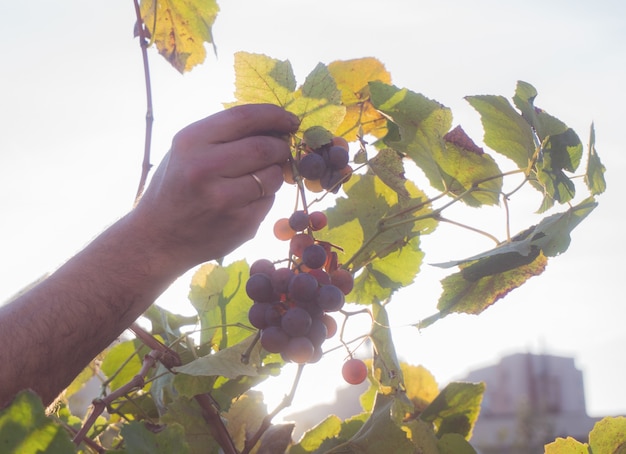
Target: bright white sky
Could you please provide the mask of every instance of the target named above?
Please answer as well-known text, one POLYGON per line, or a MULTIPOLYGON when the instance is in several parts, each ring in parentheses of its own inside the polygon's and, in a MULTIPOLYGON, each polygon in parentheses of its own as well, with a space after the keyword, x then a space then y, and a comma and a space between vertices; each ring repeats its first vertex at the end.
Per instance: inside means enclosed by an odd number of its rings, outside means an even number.
MULTIPOLYGON (((172 134, 190 122, 221 109, 221 103, 233 99, 233 53, 241 49, 291 61, 300 83, 316 63, 374 55, 386 65, 395 84, 420 92, 452 108, 456 120, 479 142, 481 134, 478 116, 461 98, 474 94, 499 94, 510 97, 519 78, 533 84, 540 91, 536 103, 574 128, 586 145, 590 122, 595 121, 599 154, 607 168, 608 193, 600 197, 600 207, 574 231, 572 245, 566 255, 550 261, 548 270, 479 316, 451 316, 419 334, 414 328, 399 327, 434 313, 439 292, 439 272, 427 266, 415 285, 397 295, 390 309, 398 351, 402 358, 430 369, 441 384, 464 375, 469 369, 494 363, 504 354, 527 351, 572 356, 584 373, 588 411, 592 415, 626 414, 625 306, 622 287, 625 220, 618 182, 626 173, 623 143, 626 67, 626 4, 620 0, 574 1, 424 0, 348 1, 233 0, 219 2, 222 10, 213 29, 220 57, 209 56, 205 64, 182 77, 155 53, 151 53, 155 114, 153 160, 156 164, 167 150, 172 134)), ((145 99, 140 52, 132 34, 134 19, 132 1, 95 3, 76 0, 61 2, 34 1, 6 3, 0 16, 0 32, 5 43, 0 83, 0 211, 3 225, 0 240, 0 301, 5 299, 32 280, 59 265, 131 206, 140 171, 144 129, 145 99)), ((338 354, 309 369, 294 407, 332 399, 334 386, 341 383, 338 354)), ((439 241, 424 239, 429 263, 466 257, 492 246, 481 238, 442 228, 439 241)), ((268 225, 290 211, 291 204, 279 202, 260 233, 265 236, 244 246, 233 258, 248 257, 250 261, 275 253, 267 248, 268 225)), ((186 298, 188 279, 184 279, 163 296, 160 304, 189 313, 186 298)), ((536 219, 516 219, 516 231, 535 223, 536 219)), ((502 239, 502 223, 488 228, 502 239)), ((283 394, 287 381, 271 386, 283 394)), ((526 202, 530 210, 539 205, 539 199, 526 202)))

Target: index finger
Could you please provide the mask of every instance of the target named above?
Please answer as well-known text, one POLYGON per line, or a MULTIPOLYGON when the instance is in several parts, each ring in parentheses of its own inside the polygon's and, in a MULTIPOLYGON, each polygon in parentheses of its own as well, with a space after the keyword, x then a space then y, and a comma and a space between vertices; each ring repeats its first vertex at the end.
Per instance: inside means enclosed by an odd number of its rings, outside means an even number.
POLYGON ((222 143, 229 142, 255 135, 282 135, 295 132, 299 125, 300 121, 295 115, 278 106, 270 104, 249 104, 232 107, 193 123, 182 130, 179 134, 183 133, 189 140, 207 143, 222 143))

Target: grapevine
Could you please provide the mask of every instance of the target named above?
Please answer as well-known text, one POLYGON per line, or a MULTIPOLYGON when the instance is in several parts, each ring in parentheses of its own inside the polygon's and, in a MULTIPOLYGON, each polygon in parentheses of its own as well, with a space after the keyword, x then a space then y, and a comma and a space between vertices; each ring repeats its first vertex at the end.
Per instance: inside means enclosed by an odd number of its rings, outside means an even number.
MULTIPOLYGON (((588 196, 579 202, 573 175, 582 160, 582 143, 570 128, 534 105, 537 92, 529 83, 519 81, 512 105, 501 96, 479 95, 465 98, 479 114, 485 131, 485 145, 514 165, 507 171, 458 126, 453 128, 450 109, 418 93, 391 85, 391 75, 373 58, 319 64, 298 88, 290 63, 243 52, 235 55, 236 90, 234 104, 273 102, 299 116, 302 129, 290 137, 291 157, 283 166, 283 179, 296 194, 293 210, 273 223, 273 233, 285 248, 280 259, 203 264, 191 281, 189 299, 198 316, 184 317, 153 306, 144 316, 152 325, 150 333, 136 324, 131 328, 137 339, 112 347, 98 366, 108 378, 92 411, 82 426, 64 404, 52 416, 56 424, 71 432, 77 445, 83 442, 93 451, 104 452, 98 430, 92 427, 106 409, 113 417, 108 423, 113 439, 105 449, 150 452, 164 446, 176 446, 175 452, 221 452, 243 454, 254 452, 385 452, 392 447, 399 452, 474 452, 467 440, 476 421, 484 388, 479 384, 457 383, 440 390, 424 370, 399 361, 395 352, 386 310, 395 292, 412 283, 424 259, 419 240, 445 222, 493 239, 495 248, 467 258, 438 264, 442 269, 459 268, 441 281, 443 290, 436 314, 426 319, 408 322, 420 330, 454 312, 478 314, 509 292, 544 271, 548 259, 566 251, 571 230, 596 207, 595 197, 604 191, 604 169, 596 153, 592 126, 584 178, 577 179, 588 196), (272 424, 272 419, 292 401, 305 365, 321 361, 325 353, 338 349, 346 350, 341 375, 351 385, 369 380, 370 390, 360 398, 364 412, 342 422, 330 417, 295 445, 290 424, 272 424), (456 203, 476 207, 503 205, 506 215, 506 234, 503 240, 480 228, 443 216, 443 212, 456 203), (551 214, 516 235, 509 232, 510 198, 523 188, 536 189, 543 199, 538 209, 541 215, 559 204, 568 209, 551 214), (290 362, 298 364, 294 383, 282 403, 269 412, 254 387, 290 362), (344 327, 359 313, 371 317, 371 331, 354 339, 344 339, 344 327), (434 195, 429 196, 404 174, 407 160, 418 166, 434 195), (367 339, 372 345, 372 361, 356 358, 355 351, 367 339), (321 211, 314 203, 333 198, 335 203, 321 211), (511 188, 504 187, 504 179, 520 178, 511 188), (327 341, 339 337, 339 346, 325 347, 327 341), (361 305, 351 312, 345 304, 361 305)), ((167 21, 142 3, 144 24, 136 3, 143 60, 152 35, 158 46, 173 44, 158 37, 173 35, 149 29, 167 21)), ((181 71, 189 69, 188 53, 177 54, 177 47, 159 50, 181 71)), ((144 162, 148 162, 152 111, 149 101, 144 162)), ((149 166, 145 163, 138 191, 140 195, 149 166)), ((28 398, 19 397, 43 414, 28 398)), ((215 16, 202 19, 209 24, 215 16)))

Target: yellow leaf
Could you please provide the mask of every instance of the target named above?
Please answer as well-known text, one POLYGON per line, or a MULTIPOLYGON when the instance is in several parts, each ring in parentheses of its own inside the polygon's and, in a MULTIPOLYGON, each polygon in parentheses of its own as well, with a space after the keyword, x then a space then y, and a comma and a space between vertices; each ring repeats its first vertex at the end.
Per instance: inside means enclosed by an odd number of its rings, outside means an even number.
POLYGON ((378 111, 374 108, 369 99, 369 82, 378 81, 389 84, 391 83, 391 76, 382 63, 373 57, 343 61, 336 61, 329 64, 328 68, 342 94, 342 102, 347 108, 346 115, 343 122, 337 130, 338 134, 350 141, 356 140, 359 133, 373 135, 380 138, 385 136, 387 132, 387 119, 378 111))
POLYGON ((415 366, 405 363, 401 363, 401 367, 404 379, 404 383, 407 396, 415 406, 415 411, 418 413, 422 412, 439 394, 439 389, 436 381, 434 377, 427 369, 422 366, 415 366))
POLYGON ((215 0, 141 0, 141 14, 144 23, 158 49, 159 53, 181 73, 188 71, 205 60, 206 54, 204 43, 213 43, 211 28, 220 9, 215 0))

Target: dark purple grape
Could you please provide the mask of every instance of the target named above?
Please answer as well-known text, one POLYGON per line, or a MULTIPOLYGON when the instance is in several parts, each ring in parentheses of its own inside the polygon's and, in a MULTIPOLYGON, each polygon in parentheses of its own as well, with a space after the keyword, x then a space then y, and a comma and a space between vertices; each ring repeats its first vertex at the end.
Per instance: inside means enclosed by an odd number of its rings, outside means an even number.
POLYGON ((246 281, 246 293, 251 299, 257 302, 265 303, 273 301, 275 297, 275 295, 270 278, 267 274, 259 273, 258 274, 254 274, 246 281))
POLYGON ((248 318, 250 322, 255 328, 262 329, 267 328, 268 324, 266 320, 266 312, 272 306, 268 303, 255 303, 250 306, 248 313, 248 318))
POLYGON ((250 275, 258 274, 261 273, 266 274, 271 277, 275 269, 274 263, 267 259, 259 259, 254 262, 250 267, 250 275))
POLYGON ((265 313, 265 320, 266 326, 281 326, 282 316, 286 309, 284 307, 282 303, 274 303, 270 304, 265 313))
POLYGON ((349 155, 348 151, 344 148, 340 146, 331 146, 328 151, 328 159, 327 163, 329 168, 336 170, 340 170, 344 168, 348 164, 349 160, 349 155))
POLYGON ((312 323, 312 319, 309 313, 301 307, 296 306, 287 310, 283 315, 281 321, 281 327, 289 336, 294 337, 303 336, 307 335, 312 323))
POLYGON ((332 285, 325 285, 321 286, 319 290, 317 299, 317 303, 323 310, 327 312, 331 312, 340 310, 343 306, 345 301, 345 297, 342 291, 337 287, 331 284, 332 285))
POLYGON ((288 294, 290 298, 296 301, 311 301, 315 299, 317 295, 318 283, 315 277, 307 273, 298 273, 291 280, 288 287, 288 294))
POLYGON ((324 174, 320 179, 320 183, 323 189, 325 189, 335 193, 339 190, 343 176, 340 170, 327 169, 327 170, 324 174))
POLYGON ((309 219, 308 214, 302 210, 298 210, 293 212, 289 218, 289 225, 294 231, 299 232, 304 231, 309 225, 309 219))
POLYGON ((321 308, 317 303, 318 302, 314 301, 300 301, 296 302, 297 306, 302 308, 308 312, 312 318, 321 316, 325 312, 321 308))
POLYGON ((312 269, 319 269, 325 264, 327 256, 326 252, 323 246, 318 244, 314 244, 305 248, 302 255, 302 260, 303 264, 312 269))
POLYGON ((262 347, 267 351, 271 353, 280 353, 284 351, 290 339, 288 335, 279 327, 275 326, 270 326, 261 331, 260 342, 262 347))
POLYGON ((311 269, 308 273, 315 277, 320 285, 332 284, 331 283, 331 277, 327 272, 322 269, 311 269))
POLYGON ((283 294, 287 293, 289 283, 294 276, 295 275, 294 271, 289 268, 280 268, 275 270, 271 277, 271 281, 273 288, 276 293, 283 294))
POLYGON ((324 159, 319 154, 315 153, 308 153, 301 158, 298 164, 298 170, 301 176, 307 179, 312 180, 316 180, 320 178, 326 168, 326 163, 324 159))
POLYGON ((307 336, 310 339, 314 346, 320 346, 327 338, 328 331, 326 325, 321 318, 314 318, 309 329, 307 336))
POLYGON ((313 357, 315 349, 310 340, 306 337, 300 336, 302 337, 294 337, 289 339, 283 353, 285 357, 294 362, 301 364, 308 362, 313 357))

